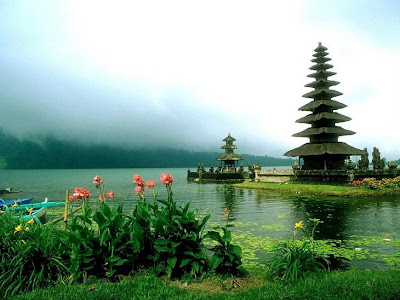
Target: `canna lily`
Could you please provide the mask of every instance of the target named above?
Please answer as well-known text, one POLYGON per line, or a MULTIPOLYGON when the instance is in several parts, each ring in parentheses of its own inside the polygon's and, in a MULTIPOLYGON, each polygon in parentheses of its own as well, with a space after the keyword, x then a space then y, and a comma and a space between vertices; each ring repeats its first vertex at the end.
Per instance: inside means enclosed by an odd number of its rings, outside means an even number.
POLYGON ((146 184, 147 189, 151 189, 150 188, 155 186, 155 182, 152 180, 148 180, 147 185, 146 184))
POLYGON ((23 229, 21 225, 17 225, 19 226, 15 227, 15 231, 18 232, 23 230, 21 229, 23 229))
POLYGON ((144 185, 145 183, 145 182, 141 177, 140 175, 136 174, 135 174, 133 178, 133 183, 135 183, 139 185, 144 185))
POLYGON ((26 207, 27 212, 30 214, 32 214, 33 210, 33 207, 31 208, 26 207))
POLYGON ((12 206, 14 208, 18 206, 18 205, 15 201, 12 206))
POLYGON ((294 229, 303 229, 303 221, 299 221, 301 222, 295 223, 294 229))
POLYGON ((160 180, 164 183, 162 184, 167 185, 173 182, 174 180, 171 174, 170 173, 164 174, 164 173, 160 175, 160 180))
POLYGON ((32 217, 32 219, 30 219, 27 223, 31 225, 32 225, 36 222, 35 221, 32 217))
POLYGON ((137 195, 140 195, 142 191, 142 187, 140 186, 136 186, 134 190, 136 191, 137 195))
POLYGON ((116 193, 112 190, 106 194, 107 197, 111 199, 114 199, 114 193, 116 193))

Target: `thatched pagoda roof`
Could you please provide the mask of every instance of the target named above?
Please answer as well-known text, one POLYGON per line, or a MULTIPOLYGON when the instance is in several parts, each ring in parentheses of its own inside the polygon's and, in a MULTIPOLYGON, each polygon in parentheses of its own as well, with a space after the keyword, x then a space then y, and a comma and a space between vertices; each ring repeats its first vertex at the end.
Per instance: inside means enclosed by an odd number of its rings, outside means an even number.
POLYGON ((231 136, 230 132, 227 137, 222 140, 226 142, 232 142, 237 140, 235 138, 231 136))
POLYGON ((331 60, 331 58, 325 57, 323 57, 327 55, 328 54, 322 55, 317 55, 317 56, 314 54, 313 56, 315 57, 316 56, 317 57, 313 59, 310 61, 317 63, 324 63, 331 60))
POLYGON ((239 148, 235 145, 233 144, 228 144, 224 145, 220 148, 223 149, 227 149, 230 150, 239 148))
POLYGON ((328 100, 318 100, 312 101, 305 105, 299 108, 300 111, 313 111, 322 105, 328 106, 332 108, 333 109, 339 109, 347 107, 348 106, 340 102, 334 100, 330 100, 326 99, 328 100))
POLYGON ((324 70, 333 68, 333 65, 324 63, 318 63, 309 68, 311 70, 324 70))
POLYGON ((337 73, 329 71, 323 70, 318 70, 317 72, 307 75, 307 77, 314 78, 326 78, 337 74, 337 73))
POLYGON ((318 89, 321 88, 334 86, 339 84, 341 82, 336 81, 320 79, 319 79, 305 85, 305 87, 309 87, 318 89))
POLYGON ((307 143, 297 148, 293 149, 289 151, 284 154, 286 156, 291 156, 293 157, 298 156, 302 157, 307 156, 311 156, 328 154, 333 155, 361 155, 365 154, 364 150, 357 149, 345 143, 341 142, 335 143, 327 143, 313 144, 307 143))
POLYGON ((328 88, 322 88, 310 92, 303 95, 302 97, 308 98, 312 98, 314 99, 318 98, 327 99, 338 96, 343 95, 342 93, 335 90, 332 90, 328 88))
POLYGON ((312 128, 308 128, 298 133, 291 135, 294 137, 309 137, 314 135, 327 134, 331 134, 337 136, 339 136, 352 135, 356 133, 353 131, 347 130, 341 127, 337 126, 333 127, 326 127, 312 128))
POLYGON ((324 53, 328 54, 329 53, 325 52, 328 48, 324 46, 323 46, 321 42, 319 42, 318 45, 318 47, 314 49, 315 52, 320 53, 324 53))
POLYGON ((332 120, 336 123, 337 122, 344 122, 352 120, 350 119, 352 118, 343 115, 336 112, 330 113, 332 112, 320 112, 322 113, 314 114, 310 114, 295 121, 298 123, 307 123, 312 124, 310 123, 318 121, 322 119, 327 119, 332 120))
POLYGON ((244 160, 243 157, 238 154, 234 153, 222 153, 217 159, 217 160, 224 161, 233 161, 244 160))

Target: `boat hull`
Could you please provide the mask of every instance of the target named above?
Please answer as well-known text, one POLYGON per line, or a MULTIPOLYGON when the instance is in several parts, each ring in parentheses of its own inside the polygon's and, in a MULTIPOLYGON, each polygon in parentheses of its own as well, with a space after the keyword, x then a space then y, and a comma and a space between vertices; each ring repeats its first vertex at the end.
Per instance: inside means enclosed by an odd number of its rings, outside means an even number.
POLYGON ((9 200, 5 200, 1 198, 0 199, 0 209, 3 206, 11 206, 16 203, 18 205, 23 205, 31 203, 34 197, 32 196, 30 197, 29 197, 21 199, 9 200))

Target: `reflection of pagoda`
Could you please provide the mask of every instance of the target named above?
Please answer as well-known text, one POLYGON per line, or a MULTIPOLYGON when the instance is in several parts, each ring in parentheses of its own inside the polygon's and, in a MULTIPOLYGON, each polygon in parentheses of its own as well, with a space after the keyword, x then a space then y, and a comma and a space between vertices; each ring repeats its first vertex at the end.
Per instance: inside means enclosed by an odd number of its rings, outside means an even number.
POLYGON ((229 132, 227 137, 223 140, 226 144, 220 148, 225 150, 225 153, 221 154, 217 159, 219 161, 223 161, 223 168, 226 170, 235 170, 237 166, 237 162, 244 159, 239 155, 235 153, 234 154, 234 149, 237 149, 237 146, 232 143, 236 140, 236 139, 232 137, 229 132))
POLYGON ((292 136, 298 137, 308 137, 310 142, 287 152, 283 155, 290 156, 297 156, 305 161, 302 170, 340 170, 345 168, 345 159, 352 155, 361 155, 365 152, 353 147, 343 142, 338 142, 338 137, 356 133, 336 125, 336 123, 345 122, 352 119, 336 112, 336 110, 346 107, 346 105, 331 99, 343 94, 329 88, 340 83, 327 78, 337 73, 326 70, 334 67, 326 62, 332 60, 327 57, 327 48, 320 43, 315 50, 314 58, 311 61, 315 63, 310 69, 315 72, 307 76, 315 79, 314 81, 304 86, 313 88, 314 90, 302 96, 314 100, 298 109, 302 111, 310 111, 311 113, 302 118, 298 119, 296 123, 306 123, 312 126, 292 136))

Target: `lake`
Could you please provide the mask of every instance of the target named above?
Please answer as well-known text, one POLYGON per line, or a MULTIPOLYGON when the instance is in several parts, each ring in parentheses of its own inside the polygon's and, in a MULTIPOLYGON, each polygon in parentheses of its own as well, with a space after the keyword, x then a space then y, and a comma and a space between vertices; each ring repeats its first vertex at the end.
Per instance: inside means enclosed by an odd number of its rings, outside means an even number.
MULTIPOLYGON (((174 198, 181 205, 190 200, 192 209, 198 210, 200 215, 211 214, 210 225, 224 224, 225 220, 221 214, 225 207, 229 207, 231 211, 230 220, 235 226, 232 230, 235 234, 235 241, 241 244, 248 262, 260 262, 271 256, 273 244, 292 237, 294 223, 302 220, 309 225, 308 218, 319 218, 322 222, 317 228, 315 238, 329 244, 341 245, 329 251, 338 251, 339 254, 352 259, 350 265, 365 268, 385 268, 389 265, 398 267, 400 263, 400 197, 354 198, 315 197, 299 195, 284 195, 268 191, 244 189, 237 189, 233 185, 221 183, 196 183, 186 181, 187 168, 157 169, 148 169, 91 169, 35 170, 0 170, 0 187, 12 187, 16 190, 24 190, 21 194, 3 195, 5 199, 18 198, 33 195, 35 198, 34 202, 40 202, 47 198, 51 201, 64 201, 66 188, 72 192, 75 187, 90 189, 93 195, 97 194, 92 181, 94 176, 98 175, 105 179, 105 191, 115 190, 114 203, 122 202, 126 210, 132 209, 138 199, 134 191, 133 174, 140 174, 146 181, 151 179, 155 181, 159 200, 166 197, 166 189, 159 179, 161 173, 171 173, 174 178, 173 188, 174 198)), ((149 192, 146 199, 151 201, 152 196, 149 192)))

